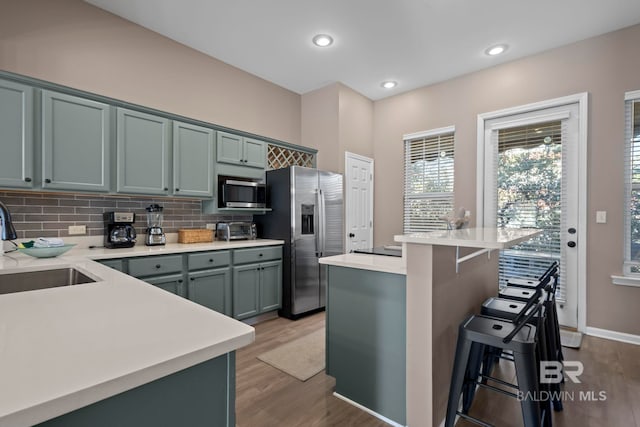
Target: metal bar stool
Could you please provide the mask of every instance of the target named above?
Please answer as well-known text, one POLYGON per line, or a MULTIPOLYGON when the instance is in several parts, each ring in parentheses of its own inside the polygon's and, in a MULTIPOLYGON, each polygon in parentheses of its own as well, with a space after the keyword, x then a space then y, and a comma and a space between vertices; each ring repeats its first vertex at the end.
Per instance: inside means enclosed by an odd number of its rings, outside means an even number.
MULTIPOLYGON (((546 361, 556 361, 560 362, 558 355, 555 349, 556 344, 554 340, 553 328, 554 328, 552 321, 547 317, 553 315, 547 308, 547 300, 551 293, 551 289, 545 296, 542 308, 537 316, 531 320, 538 322, 540 326, 538 330, 539 354, 539 360, 546 361)), ((520 312, 526 304, 522 302, 499 298, 491 297, 482 304, 481 314, 510 320, 515 318, 520 312)), ((482 370, 483 375, 491 375, 492 370, 495 363, 499 358, 513 360, 495 351, 490 351, 484 356, 482 370)), ((560 384, 555 383, 544 386, 551 392, 553 407, 555 411, 562 411, 563 407, 560 397, 560 384)))
POLYGON ((549 342, 550 352, 554 353, 550 360, 556 360, 560 362, 564 360, 560 338, 560 334, 556 303, 555 296, 558 283, 558 272, 559 264, 555 260, 540 277, 538 280, 512 278, 507 280, 507 287, 500 290, 499 295, 502 298, 512 299, 520 301, 525 301, 533 295, 532 292, 535 289, 543 290, 550 282, 552 285, 551 294, 545 303, 545 308, 548 314, 548 321, 550 324, 547 332, 550 336, 549 342))
POLYGON ((526 304, 521 313, 512 322, 482 315, 472 315, 460 325, 449 395, 445 427, 453 427, 457 415, 482 426, 489 426, 489 424, 470 415, 464 411, 458 411, 458 405, 462 393, 464 406, 464 390, 478 386, 516 398, 525 396, 520 400, 525 427, 547 426, 550 419, 550 412, 548 408, 543 408, 535 397, 540 395, 540 388, 536 353, 537 345, 536 327, 530 324, 530 320, 542 309, 542 302, 531 301, 526 304), (486 378, 496 383, 512 388, 520 392, 519 394, 480 382, 472 373, 477 370, 476 366, 480 358, 477 354, 483 354, 486 346, 495 347, 502 351, 509 350, 513 355, 518 385, 514 385, 492 377, 486 378))

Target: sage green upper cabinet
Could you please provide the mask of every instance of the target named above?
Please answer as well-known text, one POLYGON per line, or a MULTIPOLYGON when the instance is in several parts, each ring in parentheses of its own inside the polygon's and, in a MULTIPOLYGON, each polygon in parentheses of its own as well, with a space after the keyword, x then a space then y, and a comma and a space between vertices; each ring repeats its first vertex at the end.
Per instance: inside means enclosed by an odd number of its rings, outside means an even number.
POLYGON ((217 162, 264 169, 266 165, 266 144, 262 141, 244 137, 224 132, 218 132, 217 137, 217 162))
POLYGON ((33 89, 29 86, 0 79, 0 144, 1 150, 0 163, 0 186, 7 187, 29 188, 33 187, 33 97, 33 89))
POLYGON ((42 90, 42 181, 42 187, 48 189, 92 191, 109 191, 110 183, 110 107, 106 104, 69 95, 42 90))
POLYGON ((248 138, 244 138, 243 150, 244 156, 244 165, 246 166, 265 169, 266 165, 266 143, 262 141, 248 138))
POLYGON ((123 108, 117 108, 117 192, 153 195, 169 195, 170 145, 170 126, 169 119, 123 108))
POLYGON ((214 130, 190 124, 173 121, 173 191, 174 195, 202 197, 213 197, 214 189, 214 130))

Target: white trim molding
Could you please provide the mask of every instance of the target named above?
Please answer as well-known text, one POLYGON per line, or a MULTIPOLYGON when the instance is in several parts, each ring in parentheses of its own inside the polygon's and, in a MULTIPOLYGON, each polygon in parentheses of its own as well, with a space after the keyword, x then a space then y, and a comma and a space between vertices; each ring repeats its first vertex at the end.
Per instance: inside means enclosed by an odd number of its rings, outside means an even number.
POLYGON ((625 276, 611 275, 612 283, 616 285, 628 286, 633 287, 640 287, 640 277, 634 276, 625 276))
POLYGON ((587 237, 587 174, 588 160, 587 156, 588 146, 588 91, 548 100, 480 114, 477 117, 477 152, 476 227, 484 227, 484 216, 485 150, 487 133, 485 127, 487 121, 509 116, 573 104, 577 104, 580 118, 578 136, 579 151, 578 156, 578 182, 580 183, 578 201, 578 234, 582 243, 578 246, 578 298, 577 305, 578 309, 577 330, 585 333, 587 326, 587 299, 586 295, 587 267, 586 263, 587 237))
POLYGON ((417 139, 422 138, 426 138, 443 134, 450 133, 455 133, 455 125, 450 126, 442 127, 441 128, 433 129, 426 131, 422 131, 403 135, 403 142, 409 140, 417 139))
POLYGON ((405 426, 385 417, 382 415, 354 401, 334 391, 333 396, 346 402, 353 406, 354 406, 392 426, 397 427, 405 427, 405 426))
POLYGON ((611 340, 633 344, 640 345, 640 336, 621 332, 614 331, 592 327, 586 327, 585 333, 588 335, 611 340))

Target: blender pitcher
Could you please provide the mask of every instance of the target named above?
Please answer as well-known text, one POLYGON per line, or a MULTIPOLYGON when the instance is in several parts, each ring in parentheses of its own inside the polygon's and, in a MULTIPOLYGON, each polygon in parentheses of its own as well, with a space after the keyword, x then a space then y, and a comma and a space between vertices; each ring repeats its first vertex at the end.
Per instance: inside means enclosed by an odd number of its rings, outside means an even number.
POLYGON ((147 214, 147 231, 145 244, 149 246, 160 245, 164 245, 166 242, 166 238, 161 226, 162 226, 163 216, 163 208, 157 204, 152 204, 146 208, 147 214))

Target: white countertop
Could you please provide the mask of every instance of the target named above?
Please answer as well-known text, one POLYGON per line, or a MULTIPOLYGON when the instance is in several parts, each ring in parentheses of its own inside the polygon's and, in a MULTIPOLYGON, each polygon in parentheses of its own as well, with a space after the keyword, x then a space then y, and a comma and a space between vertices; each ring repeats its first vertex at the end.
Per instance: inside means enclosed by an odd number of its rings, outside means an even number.
POLYGON ((139 246, 129 249, 74 249, 57 258, 37 259, 18 253, 5 254, 0 260, 0 274, 68 267, 73 267, 99 281, 95 283, 0 295, 0 426, 29 426, 71 411, 245 346, 254 341, 254 329, 245 324, 90 260, 100 259, 281 244, 273 239, 237 242, 216 242, 204 244, 168 244, 164 247, 139 246))
POLYGON ((397 242, 430 245, 455 246, 475 248, 498 249, 505 249, 527 240, 543 231, 539 229, 488 228, 468 228, 456 230, 445 230, 394 236, 394 240, 397 242))
POLYGON ((354 253, 344 254, 321 258, 319 260, 320 264, 330 265, 353 268, 375 271, 397 274, 406 275, 406 259, 402 257, 354 253))

